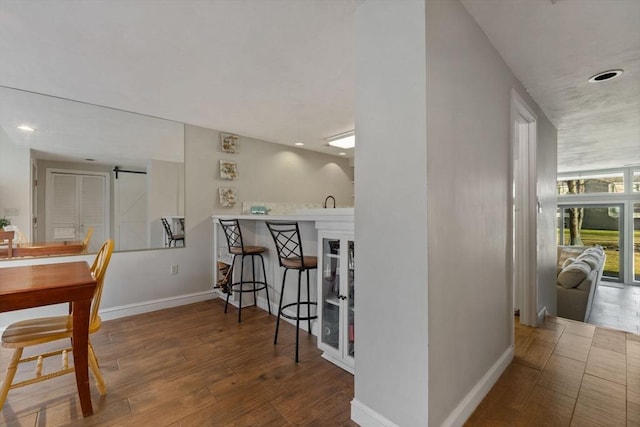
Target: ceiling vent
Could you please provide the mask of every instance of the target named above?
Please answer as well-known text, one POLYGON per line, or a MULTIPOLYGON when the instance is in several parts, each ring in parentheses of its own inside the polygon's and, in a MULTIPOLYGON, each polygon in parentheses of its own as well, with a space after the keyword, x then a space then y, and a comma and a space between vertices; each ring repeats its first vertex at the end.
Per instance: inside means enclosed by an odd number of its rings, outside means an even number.
POLYGON ((620 76, 623 72, 623 70, 619 69, 615 69, 617 70, 609 70, 602 72, 599 73, 591 77, 590 77, 588 81, 592 83, 596 83, 611 80, 620 76))

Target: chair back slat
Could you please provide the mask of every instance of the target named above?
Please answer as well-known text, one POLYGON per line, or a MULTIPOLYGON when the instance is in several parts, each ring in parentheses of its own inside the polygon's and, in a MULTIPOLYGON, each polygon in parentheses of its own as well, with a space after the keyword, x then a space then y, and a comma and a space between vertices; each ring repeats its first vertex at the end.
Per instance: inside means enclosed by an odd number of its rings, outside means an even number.
POLYGON ((229 253, 232 247, 243 248, 243 241, 240 227, 239 222, 237 219, 226 220, 220 219, 219 222, 224 232, 227 241, 229 253))
POLYGON ((93 231, 93 227, 89 227, 86 234, 85 239, 84 237, 82 245, 83 249, 83 252, 87 252, 91 237, 92 237, 93 231))
POLYGON ((90 327, 96 323, 98 318, 98 314, 103 288, 105 275, 107 270, 114 247, 114 240, 106 240, 103 244, 97 254, 91 267, 91 272, 97 283, 96 288, 92 302, 90 318, 90 327))
POLYGON ((267 221, 266 224, 274 241, 278 255, 280 266, 284 267, 283 260, 288 259, 304 259, 300 235, 299 227, 297 222, 271 222, 267 221))

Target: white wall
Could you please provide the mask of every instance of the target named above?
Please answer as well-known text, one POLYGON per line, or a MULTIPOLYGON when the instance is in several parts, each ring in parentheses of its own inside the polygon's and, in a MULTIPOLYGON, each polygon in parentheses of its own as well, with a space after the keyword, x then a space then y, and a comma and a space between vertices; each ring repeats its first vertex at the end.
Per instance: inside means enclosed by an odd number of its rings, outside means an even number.
MULTIPOLYGON (((101 308, 105 319, 213 297, 212 228, 211 214, 216 211, 217 197, 217 188, 219 184, 218 161, 221 155, 218 131, 187 125, 185 129, 185 179, 186 187, 185 202, 186 248, 149 250, 114 253, 107 275, 101 308), (179 275, 169 275, 171 264, 178 264, 179 275)), ((241 146, 243 157, 238 157, 240 166, 254 164, 258 171, 257 183, 250 180, 238 181, 239 194, 243 195, 246 187, 258 186, 262 191, 248 195, 264 200, 285 200, 289 193, 301 200, 306 194, 311 200, 316 200, 330 190, 344 198, 347 193, 351 195, 351 178, 348 174, 348 160, 326 155, 298 150, 294 153, 300 164, 309 164, 314 171, 303 177, 293 174, 291 179, 286 179, 288 163, 280 161, 282 154, 291 152, 286 147, 261 141, 253 140, 241 146), (300 189, 300 179, 304 179, 304 189, 300 189), (334 165, 340 165, 337 171, 334 165)), ((82 259, 92 261, 94 256, 41 258, 32 260, 0 261, 0 268, 19 265, 59 262, 82 259)), ((32 310, 0 314, 0 329, 15 321, 35 316, 32 310)), ((46 315, 65 312, 66 307, 57 307, 37 310, 37 315, 46 315)), ((218 207, 218 212, 230 212, 218 207)))
MULTIPOLYGON (((463 400, 503 356, 507 355, 512 342, 511 235, 511 176, 510 93, 514 87, 535 111, 538 118, 538 160, 544 183, 540 186, 547 202, 549 187, 555 185, 555 129, 531 99, 470 15, 459 1, 428 0, 426 9, 427 45, 427 103, 429 258, 429 425, 453 422, 463 400)), ((555 241, 548 242, 549 229, 538 233, 546 239, 539 244, 549 244, 548 248, 539 247, 539 260, 544 261, 552 251, 555 257, 555 241)), ((549 226, 549 215, 553 208, 550 202, 540 225, 549 226)), ((547 292, 540 292, 542 298, 550 297, 547 292)))
POLYGON ((240 136, 239 141, 239 152, 234 154, 223 153, 220 148, 220 132, 209 130, 208 137, 215 150, 214 154, 209 159, 216 187, 232 187, 236 189, 238 204, 233 208, 221 206, 217 196, 212 200, 214 212, 222 214, 240 214, 242 201, 287 202, 309 202, 322 203, 327 195, 334 195, 337 205, 353 206, 353 168, 349 166, 348 159, 323 154, 240 136), (219 160, 237 161, 238 165, 238 177, 234 180, 222 180, 219 174, 219 160))
MULTIPOLYGON (((553 202, 549 190, 555 183, 556 130, 532 101, 459 0, 420 0, 399 2, 366 1, 356 10, 356 121, 359 143, 356 153, 356 230, 359 283, 355 317, 359 326, 356 353, 363 356, 356 360, 355 399, 352 413, 365 416, 363 425, 461 425, 482 397, 492 373, 495 378, 509 361, 512 340, 511 237, 511 175, 510 92, 514 87, 534 109, 538 118, 539 196, 548 204, 540 218, 541 226, 549 227, 553 202)), ((548 240, 552 229, 538 232, 539 246, 539 261, 548 262, 551 251, 555 254, 555 241, 548 240)), ((541 305, 553 305, 547 284, 540 283, 541 305)), ((541 282, 549 267, 541 267, 541 282)))
POLYGON ((424 426, 427 422, 429 396, 428 389, 427 249, 427 155, 425 71, 425 1, 366 1, 358 6, 355 17, 356 57, 356 128, 358 143, 355 154, 356 189, 355 223, 357 282, 355 305, 357 331, 355 377, 355 398, 352 408, 352 418, 363 426, 374 425, 372 418, 381 417, 384 425, 394 423, 401 426, 424 426))
POLYGON ((13 225, 17 226, 28 238, 31 233, 30 226, 31 210, 30 191, 30 178, 31 170, 29 149, 19 146, 11 141, 6 133, 0 127, 0 217, 5 217, 5 208, 18 209, 20 215, 16 216, 7 216, 13 225))

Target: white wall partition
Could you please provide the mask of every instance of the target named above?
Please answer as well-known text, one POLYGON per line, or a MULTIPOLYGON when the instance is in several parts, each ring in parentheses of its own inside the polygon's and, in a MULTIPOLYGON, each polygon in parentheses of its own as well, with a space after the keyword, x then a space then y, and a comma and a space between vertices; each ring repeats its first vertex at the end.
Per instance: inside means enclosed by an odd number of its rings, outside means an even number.
MULTIPOLYGON (((462 425, 511 360, 512 354, 511 225, 512 196, 511 161, 510 96, 514 87, 533 108, 538 118, 538 158, 553 162, 539 169, 546 183, 532 186, 549 200, 548 188, 555 182, 555 130, 523 88, 481 30, 459 1, 417 1, 396 2, 370 1, 360 4, 356 13, 356 130, 360 141, 356 153, 356 238, 360 245, 356 255, 359 283, 356 310, 359 333, 356 353, 376 356, 356 359, 355 399, 351 412, 362 425, 462 425)), ((555 244, 537 248, 544 263, 555 250, 555 244)), ((546 289, 537 293, 547 299, 555 282, 538 284, 546 289)), ((544 221, 548 222, 553 209, 543 210, 544 221)), ((542 241, 549 245, 547 231, 542 241)))
POLYGON ((9 137, 0 127, 0 217, 6 217, 16 226, 29 238, 31 234, 31 226, 30 173, 31 169, 29 149, 18 146, 8 139, 9 137))
POLYGON ((352 419, 363 426, 384 425, 427 426, 430 396, 428 392, 429 364, 427 305, 427 196, 428 192, 427 157, 425 67, 425 1, 367 1, 357 6, 355 23, 356 45, 356 128, 358 143, 355 154, 356 174, 355 238, 358 243, 355 257, 358 267, 355 306, 357 332, 355 372, 355 397, 352 406, 352 419))

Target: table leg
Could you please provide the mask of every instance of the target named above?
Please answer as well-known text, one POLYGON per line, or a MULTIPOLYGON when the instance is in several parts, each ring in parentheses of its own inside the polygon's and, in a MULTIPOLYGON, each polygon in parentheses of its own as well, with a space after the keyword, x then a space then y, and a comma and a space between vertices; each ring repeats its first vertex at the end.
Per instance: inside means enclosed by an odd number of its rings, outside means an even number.
POLYGON ((85 417, 89 416, 93 414, 89 385, 88 362, 88 334, 91 300, 75 301, 73 308, 73 352, 76 380, 82 411, 85 417))

